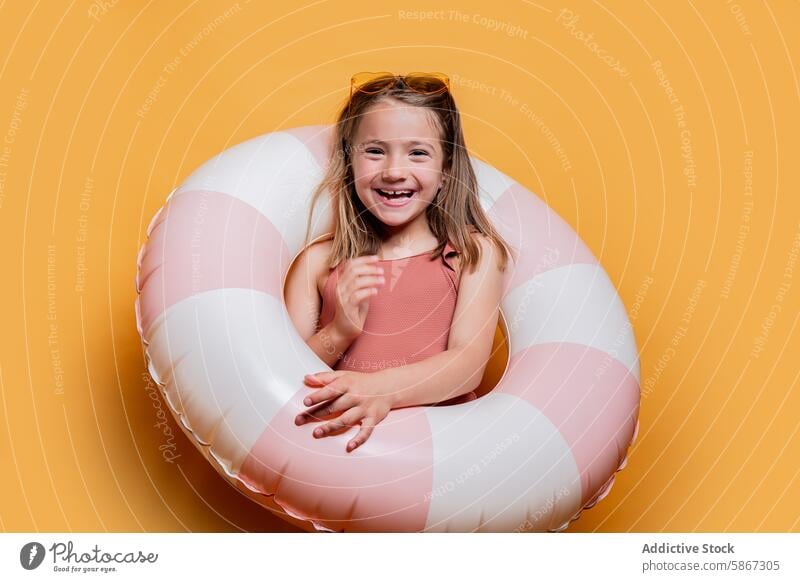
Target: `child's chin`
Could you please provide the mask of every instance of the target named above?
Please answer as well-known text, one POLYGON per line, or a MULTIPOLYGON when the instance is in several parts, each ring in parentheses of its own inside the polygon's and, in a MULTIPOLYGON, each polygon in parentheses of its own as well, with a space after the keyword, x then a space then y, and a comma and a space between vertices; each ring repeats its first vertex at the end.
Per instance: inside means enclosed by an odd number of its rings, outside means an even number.
POLYGON ((377 213, 373 213, 378 221, 380 221, 383 225, 396 228, 404 226, 411 223, 420 213, 409 214, 411 213, 391 213, 379 212, 377 213))

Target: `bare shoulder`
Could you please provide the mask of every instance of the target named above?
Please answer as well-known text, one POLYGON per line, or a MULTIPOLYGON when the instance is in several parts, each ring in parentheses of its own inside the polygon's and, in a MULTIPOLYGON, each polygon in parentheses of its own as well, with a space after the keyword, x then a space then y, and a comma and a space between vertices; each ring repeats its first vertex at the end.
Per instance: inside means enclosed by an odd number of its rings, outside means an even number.
POLYGON ((328 262, 333 246, 333 239, 326 239, 310 245, 309 250, 313 256, 310 258, 318 290, 321 296, 329 274, 328 262))
MULTIPOLYGON (((498 262, 499 252, 497 246, 489 236, 479 232, 476 231, 469 233, 473 240, 480 247, 480 255, 479 262, 474 272, 470 273, 469 269, 463 272, 464 275, 469 274, 475 274, 483 272, 484 274, 488 271, 500 271, 496 266, 498 262)), ((463 267, 461 261, 461 253, 456 256, 460 271, 463 267)))
POLYGON ((326 239, 321 241, 317 241, 309 245, 298 258, 298 263, 297 267, 305 272, 305 276, 308 280, 313 281, 320 295, 328 275, 328 271, 327 263, 332 247, 332 239, 326 239))
POLYGON ((330 246, 321 241, 310 245, 297 256, 291 265, 285 281, 284 296, 286 308, 294 326, 303 339, 307 340, 315 334, 321 306, 321 294, 319 290, 319 279, 327 263, 326 247, 330 246))
POLYGON ((472 232, 471 235, 474 241, 478 243, 481 248, 481 252, 492 252, 495 250, 495 246, 491 239, 486 235, 482 233, 478 232, 472 232))

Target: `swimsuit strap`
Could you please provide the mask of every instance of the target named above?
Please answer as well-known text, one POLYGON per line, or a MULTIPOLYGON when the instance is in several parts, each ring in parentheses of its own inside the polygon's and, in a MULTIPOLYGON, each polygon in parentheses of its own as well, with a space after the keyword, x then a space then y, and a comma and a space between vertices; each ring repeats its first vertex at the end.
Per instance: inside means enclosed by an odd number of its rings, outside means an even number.
POLYGON ((453 247, 449 241, 447 241, 443 250, 442 254, 442 258, 444 262, 449 268, 455 272, 457 272, 456 268, 452 262, 453 256, 459 254, 459 251, 454 247, 453 247))

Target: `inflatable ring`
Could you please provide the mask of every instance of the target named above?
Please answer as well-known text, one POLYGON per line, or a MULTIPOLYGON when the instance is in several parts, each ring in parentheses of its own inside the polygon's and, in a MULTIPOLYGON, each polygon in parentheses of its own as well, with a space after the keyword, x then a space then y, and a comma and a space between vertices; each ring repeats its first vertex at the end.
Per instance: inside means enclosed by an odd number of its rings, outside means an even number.
MULTIPOLYGON (((473 158, 483 208, 517 256, 506 271, 500 321, 508 342, 509 358, 503 377, 490 393, 470 402, 449 406, 419 406, 392 410, 363 446, 348 454, 344 446, 354 430, 317 440, 310 435, 317 423, 295 426, 294 417, 305 408, 301 400, 314 390, 302 384, 304 374, 328 369, 303 340, 291 322, 283 300, 283 287, 290 265, 302 250, 311 195, 329 161, 332 126, 309 126, 266 134, 229 148, 201 166, 177 188, 151 222, 138 259, 136 316, 149 370, 180 426, 209 462, 242 493, 309 531, 559 531, 607 494, 638 430, 639 368, 636 345, 624 306, 605 271, 572 229, 539 198, 497 170, 473 158)), ((330 233, 333 224, 329 197, 315 211, 314 239, 330 233)))

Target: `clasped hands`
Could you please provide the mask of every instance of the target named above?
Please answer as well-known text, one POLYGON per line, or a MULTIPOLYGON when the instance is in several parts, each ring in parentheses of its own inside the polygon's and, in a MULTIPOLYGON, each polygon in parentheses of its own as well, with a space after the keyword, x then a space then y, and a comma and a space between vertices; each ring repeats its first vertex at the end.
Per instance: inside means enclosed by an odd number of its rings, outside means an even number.
POLYGON ((395 394, 378 373, 365 373, 349 371, 333 371, 306 375, 303 380, 310 387, 319 389, 305 398, 303 404, 309 408, 295 418, 295 425, 302 425, 312 419, 322 420, 322 417, 340 413, 338 417, 316 428, 313 432, 314 438, 322 438, 338 431, 360 424, 361 428, 354 438, 349 441, 346 447, 346 452, 351 452, 369 438, 375 426, 385 418, 395 403, 395 394))

